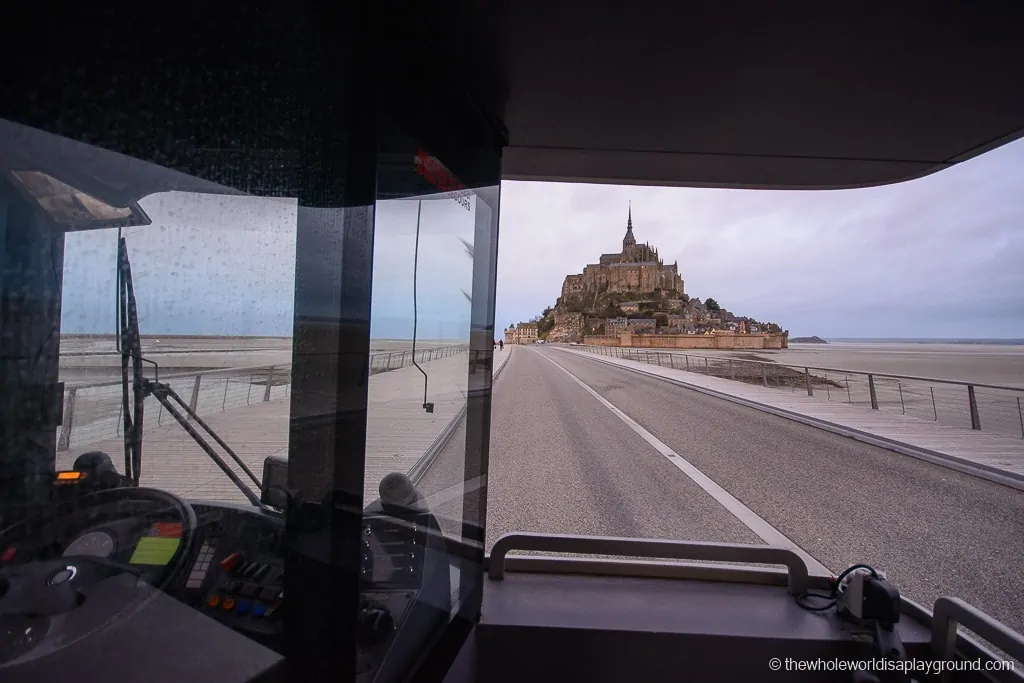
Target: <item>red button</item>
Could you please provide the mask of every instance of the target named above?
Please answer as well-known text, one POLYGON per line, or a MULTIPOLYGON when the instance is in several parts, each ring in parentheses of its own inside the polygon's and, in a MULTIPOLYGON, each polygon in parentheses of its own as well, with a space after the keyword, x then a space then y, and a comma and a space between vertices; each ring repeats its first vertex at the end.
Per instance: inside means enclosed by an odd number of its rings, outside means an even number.
POLYGON ((6 563, 12 561, 15 557, 17 552, 16 548, 12 546, 5 549, 2 555, 0 555, 0 562, 6 563))
POLYGON ((241 559, 241 554, 236 552, 232 553, 219 563, 222 569, 230 573, 235 566, 241 559))

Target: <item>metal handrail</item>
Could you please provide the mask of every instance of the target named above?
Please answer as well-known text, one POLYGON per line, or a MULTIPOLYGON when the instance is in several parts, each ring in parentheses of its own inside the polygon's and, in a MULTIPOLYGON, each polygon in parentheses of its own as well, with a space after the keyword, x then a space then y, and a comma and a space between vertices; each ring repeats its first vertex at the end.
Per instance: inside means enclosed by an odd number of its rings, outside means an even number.
MULTIPOLYGON (((988 614, 958 598, 942 597, 935 602, 933 611, 931 643, 932 653, 949 661, 955 657, 958 639, 958 624, 963 626, 992 645, 1019 661, 1024 661, 1024 636, 1014 631, 988 614)), ((952 670, 943 670, 941 681, 952 680, 952 670)))
MULTIPOLYGON (((205 370, 196 370, 187 372, 168 374, 163 374, 159 376, 160 381, 187 378, 199 375, 215 375, 251 372, 259 370, 273 370, 279 368, 291 368, 291 362, 282 364, 267 364, 205 370)), ((84 384, 69 384, 67 388, 86 389, 121 385, 121 379, 84 384)))
POLYGON ((794 551, 780 547, 727 543, 705 543, 668 540, 527 533, 512 533, 499 537, 489 553, 488 572, 490 580, 504 580, 506 554, 512 550, 531 550, 553 552, 628 556, 685 560, 696 560, 785 565, 788 571, 788 592, 793 595, 801 595, 807 592, 809 585, 809 573, 805 561, 794 551))
MULTIPOLYGON (((666 348, 628 347, 605 345, 579 344, 572 345, 556 344, 594 354, 645 362, 664 366, 663 359, 669 358, 671 367, 675 368, 675 359, 685 360, 687 371, 695 371, 691 366, 691 360, 703 361, 703 374, 712 374, 712 367, 718 368, 727 363, 731 380, 736 378, 733 370, 734 364, 760 366, 762 382, 768 388, 768 368, 799 372, 803 374, 808 396, 814 397, 814 387, 822 378, 811 375, 811 371, 825 374, 825 388, 828 393, 829 375, 846 377, 846 392, 851 403, 849 380, 853 377, 866 378, 871 410, 880 410, 880 403, 876 379, 885 379, 895 383, 899 394, 899 404, 904 414, 909 410, 904 400, 904 385, 910 383, 964 387, 967 391, 967 410, 972 430, 982 430, 982 425, 980 405, 976 390, 984 389, 1009 393, 1008 399, 1016 402, 1016 422, 1019 426, 1020 438, 1024 439, 1024 387, 1017 387, 966 381, 845 369, 716 355, 692 354, 666 348)), ((930 386, 932 414, 935 421, 939 420, 935 394, 935 386, 930 386)), ((1007 416, 997 416, 997 421, 1006 421, 1007 416)), ((997 429, 1004 433, 1009 430, 997 429)), ((1013 430, 1018 431, 1015 424, 1013 430)))
MULTIPOLYGON (((274 370, 280 368, 292 368, 292 363, 280 363, 278 364, 266 364, 205 370, 207 369, 163 375, 159 376, 161 381, 195 376, 199 374, 206 375, 217 375, 250 372, 258 370, 274 370)), ((116 386, 121 384, 121 379, 83 384, 70 384, 67 388, 84 389, 109 386, 116 386)), ((467 348, 466 344, 454 344, 440 347, 433 347, 418 351, 418 353, 424 353, 441 350, 447 351, 467 348)), ((410 353, 407 349, 406 351, 383 352, 369 355, 371 367, 374 359, 410 353)), ((249 352, 251 349, 239 349, 238 352, 249 352)))
MULTIPOLYGON (((288 363, 193 371, 159 376, 160 381, 193 379, 189 409, 199 413, 199 401, 204 377, 226 377, 221 412, 225 409, 228 393, 228 385, 235 379, 248 386, 245 404, 250 404, 253 386, 264 386, 262 402, 270 401, 273 386, 283 386, 288 387, 291 383, 291 372, 292 364, 288 363)), ((83 394, 88 395, 87 390, 120 386, 120 379, 94 383, 67 386, 64 398, 63 420, 57 438, 57 452, 64 452, 71 448, 75 425, 76 405, 83 394)), ((385 372, 410 366, 412 356, 409 350, 373 354, 368 357, 368 368, 385 372), (384 367, 375 367, 374 359, 388 359, 384 367), (393 368, 392 359, 395 355, 399 357, 399 364, 393 368)), ((418 357, 424 362, 466 352, 469 348, 467 344, 451 344, 417 351, 418 357)), ((158 426, 163 412, 162 404, 156 418, 158 426)), ((119 406, 117 433, 120 429, 120 410, 119 406)))
MULTIPOLYGON (((772 367, 785 367, 855 375, 871 375, 875 377, 957 385, 1024 393, 1024 387, 987 384, 967 381, 894 374, 871 371, 834 368, 770 361, 764 361, 749 359, 731 359, 737 362, 753 364, 760 364, 772 367)), ((623 351, 664 353, 668 353, 680 357, 684 357, 715 360, 731 360, 727 357, 681 353, 677 352, 671 349, 650 347, 626 347, 582 344, 573 348, 601 348, 618 349, 623 351)), ((735 349, 729 351, 740 352, 746 351, 755 352, 759 349, 735 349)))

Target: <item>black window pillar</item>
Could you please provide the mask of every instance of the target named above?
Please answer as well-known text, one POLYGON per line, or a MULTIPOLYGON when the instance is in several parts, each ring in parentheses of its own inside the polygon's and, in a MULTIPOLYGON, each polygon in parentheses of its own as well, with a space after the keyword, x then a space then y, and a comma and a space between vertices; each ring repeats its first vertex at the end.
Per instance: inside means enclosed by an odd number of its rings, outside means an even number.
POLYGON ((374 65, 369 25, 369 2, 359 1, 324 7, 321 21, 332 30, 310 35, 309 57, 318 63, 309 67, 326 79, 305 104, 309 125, 302 143, 301 175, 296 244, 296 275, 288 487, 296 502, 289 514, 285 562, 285 637, 290 681, 353 680, 355 669, 355 619, 358 609, 361 516, 365 443, 374 204, 376 193, 376 122, 374 65))
POLYGON ((56 429, 61 423, 62 391, 58 383, 64 231, 14 188, 9 179, 0 177, 0 527, 4 518, 15 514, 22 505, 47 501, 57 446, 56 429))

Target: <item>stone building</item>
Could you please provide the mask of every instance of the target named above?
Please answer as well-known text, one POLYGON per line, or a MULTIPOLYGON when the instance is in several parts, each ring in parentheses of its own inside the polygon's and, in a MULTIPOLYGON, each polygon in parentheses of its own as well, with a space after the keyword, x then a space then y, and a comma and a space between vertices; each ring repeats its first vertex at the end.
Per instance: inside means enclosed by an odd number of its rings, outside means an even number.
POLYGON ((652 292, 656 290, 682 295, 684 291, 684 282, 679 273, 677 262, 667 266, 660 258, 657 250, 646 244, 637 244, 633 231, 630 206, 621 252, 602 254, 597 264, 588 264, 580 274, 568 275, 564 280, 561 293, 564 299, 581 296, 585 298, 601 292, 652 292))
POLYGON ((538 337, 538 323, 528 322, 524 323, 522 322, 517 325, 511 325, 505 332, 505 344, 530 344, 535 342, 538 337))
POLYGON ((623 317, 608 319, 605 323, 605 331, 606 335, 617 335, 626 332, 630 332, 638 334, 651 334, 656 331, 657 321, 653 318, 635 318, 631 319, 623 317))

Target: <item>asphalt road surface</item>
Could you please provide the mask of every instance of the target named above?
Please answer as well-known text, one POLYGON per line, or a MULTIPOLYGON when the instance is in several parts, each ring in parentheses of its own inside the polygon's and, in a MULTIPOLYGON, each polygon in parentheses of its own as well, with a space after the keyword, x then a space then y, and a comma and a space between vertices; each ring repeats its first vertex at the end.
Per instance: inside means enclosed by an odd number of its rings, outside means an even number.
MULTIPOLYGON (((862 443, 558 350, 517 347, 494 388, 487 507, 487 546, 507 531, 524 531, 752 543, 762 543, 766 533, 757 534, 738 518, 755 516, 835 573, 860 561, 885 571, 905 596, 930 606, 939 595, 962 597, 1021 632, 1024 627, 1024 493, 862 443), (605 399, 654 439, 646 439, 563 370, 605 399), (687 462, 714 483, 701 486, 683 471, 687 462), (651 443, 669 447, 679 458, 668 457, 651 443)), ((465 440, 461 428, 420 484, 442 514, 460 514, 465 440)))

